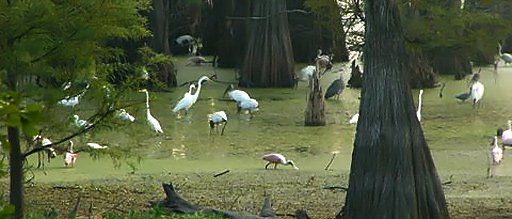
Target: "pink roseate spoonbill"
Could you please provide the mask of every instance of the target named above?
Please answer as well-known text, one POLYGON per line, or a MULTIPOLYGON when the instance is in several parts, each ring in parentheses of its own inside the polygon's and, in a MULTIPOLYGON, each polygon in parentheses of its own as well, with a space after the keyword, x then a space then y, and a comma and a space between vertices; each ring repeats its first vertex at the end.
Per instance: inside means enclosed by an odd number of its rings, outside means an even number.
POLYGON ((294 163, 292 160, 286 160, 286 159, 282 154, 274 153, 270 153, 272 154, 267 154, 262 157, 263 161, 264 160, 269 162, 265 165, 265 169, 268 169, 268 167, 270 164, 274 164, 274 169, 276 169, 278 164, 287 165, 291 165, 294 169, 298 170, 299 169, 294 163))
POLYGON ((503 158, 503 149, 498 146, 498 139, 495 135, 491 144, 492 146, 490 150, 490 154, 491 161, 490 165, 488 169, 488 177, 492 177, 495 175, 495 171, 496 167, 500 165, 503 158))
MULTIPOLYGON (((226 111, 217 111, 210 115, 209 115, 210 133, 210 135, 214 128, 216 128, 220 125, 223 125, 222 132, 221 130, 221 135, 223 135, 225 127, 226 127, 227 123, 227 116, 225 112, 226 111)), ((218 134, 218 130, 217 128, 217 132, 218 134)))
POLYGON ((501 136, 501 141, 504 148, 505 150, 505 146, 512 146, 512 121, 510 120, 508 120, 506 124, 506 129, 504 130, 500 128, 498 129, 497 134, 499 136, 501 136))
POLYGON ((73 141, 70 140, 69 142, 70 144, 67 151, 65 152, 64 157, 64 163, 66 167, 73 167, 76 161, 78 154, 74 152, 73 147, 74 144, 73 141))

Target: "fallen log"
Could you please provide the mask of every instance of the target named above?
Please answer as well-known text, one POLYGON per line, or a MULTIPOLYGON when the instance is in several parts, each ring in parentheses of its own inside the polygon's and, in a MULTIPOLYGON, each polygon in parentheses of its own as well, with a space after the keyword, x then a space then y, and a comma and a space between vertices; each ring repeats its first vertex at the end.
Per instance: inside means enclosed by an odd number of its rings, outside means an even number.
MULTIPOLYGON (((209 216, 219 216, 224 218, 237 219, 279 219, 280 217, 276 216, 271 207, 271 199, 267 196, 264 201, 262 208, 259 215, 253 215, 248 213, 242 212, 237 212, 225 210, 210 208, 203 208, 192 204, 187 201, 177 194, 172 184, 170 183, 168 184, 164 183, 162 184, 166 197, 163 201, 151 201, 150 203, 152 207, 159 207, 169 214, 192 214, 197 213, 209 216)), ((303 208, 297 211, 296 218, 301 219, 308 219, 309 217, 303 208)))

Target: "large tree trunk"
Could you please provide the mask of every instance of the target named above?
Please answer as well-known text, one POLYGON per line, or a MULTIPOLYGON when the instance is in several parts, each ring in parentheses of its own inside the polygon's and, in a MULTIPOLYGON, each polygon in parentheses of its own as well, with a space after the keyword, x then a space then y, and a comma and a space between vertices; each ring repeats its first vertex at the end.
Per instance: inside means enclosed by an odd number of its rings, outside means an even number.
POLYGON ((248 84, 258 87, 294 87, 294 65, 293 54, 288 26, 288 20, 286 10, 286 0, 274 0, 262 1, 254 0, 252 3, 252 16, 257 18, 250 21, 251 33, 249 40, 248 45, 241 70, 240 86, 245 86, 248 84))
MULTIPOLYGON (((150 40, 149 44, 152 49, 157 52, 167 55, 171 55, 169 43, 169 30, 170 8, 170 0, 153 0, 153 10, 150 12, 149 17, 150 30, 153 32, 153 36, 150 40)), ((157 78, 161 81, 168 87, 176 87, 177 85, 176 72, 174 66, 170 64, 167 64, 155 67, 154 71, 157 72, 157 78)))
POLYGON ((325 117, 325 106, 322 89, 320 85, 320 71, 319 73, 320 67, 317 61, 316 68, 317 70, 315 71, 309 81, 309 90, 305 115, 305 126, 325 126, 326 122, 325 117))
POLYGON ((364 75, 360 113, 352 159, 349 183, 345 205, 340 217, 349 219, 386 218, 449 218, 446 202, 431 154, 417 118, 406 71, 404 40, 402 27, 397 6, 394 0, 367 0, 365 5, 366 23, 366 39, 364 53, 364 75))
POLYGON ((18 127, 8 127, 8 138, 10 145, 10 153, 9 157, 10 163, 10 194, 9 192, 10 199, 10 203, 15 207, 15 211, 14 218, 19 219, 24 218, 24 203, 23 180, 23 160, 19 141, 20 135, 18 127))

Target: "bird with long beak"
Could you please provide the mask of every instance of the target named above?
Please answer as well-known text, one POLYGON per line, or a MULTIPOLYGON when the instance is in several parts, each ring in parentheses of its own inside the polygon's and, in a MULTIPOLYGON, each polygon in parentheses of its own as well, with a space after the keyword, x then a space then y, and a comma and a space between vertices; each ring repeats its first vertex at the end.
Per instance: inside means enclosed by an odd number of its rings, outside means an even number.
POLYGON ((298 170, 299 169, 294 163, 292 160, 287 160, 282 154, 274 153, 270 153, 272 154, 267 154, 262 157, 262 159, 268 162, 265 166, 265 169, 268 169, 268 167, 270 164, 274 164, 274 169, 276 169, 278 164, 287 165, 291 165, 294 169, 298 170))

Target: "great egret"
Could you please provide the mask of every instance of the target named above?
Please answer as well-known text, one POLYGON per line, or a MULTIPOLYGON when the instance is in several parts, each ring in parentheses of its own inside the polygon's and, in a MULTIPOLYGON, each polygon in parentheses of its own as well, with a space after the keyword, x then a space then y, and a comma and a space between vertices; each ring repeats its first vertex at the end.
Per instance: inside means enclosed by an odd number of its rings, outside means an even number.
POLYGON ((149 102, 149 94, 147 90, 145 89, 143 89, 139 91, 142 92, 144 92, 146 96, 146 115, 148 123, 153 131, 155 131, 157 134, 162 133, 163 133, 163 131, 159 122, 156 118, 153 117, 150 111, 149 102))
MULTIPOLYGON (((217 111, 210 115, 209 116, 210 133, 210 135, 213 130, 213 129, 218 127, 219 125, 223 125, 222 132, 221 130, 221 135, 223 135, 225 127, 226 127, 228 118, 225 112, 226 111, 217 111)), ((218 134, 218 130, 217 128, 217 132, 218 134)))
POLYGON ((259 103, 255 99, 251 98, 249 99, 245 99, 238 103, 238 113, 245 111, 249 112, 251 119, 253 116, 253 114, 251 114, 255 111, 258 111, 259 107, 259 103))
POLYGON ((263 161, 264 160, 269 162, 265 165, 265 169, 268 169, 268 167, 270 164, 274 164, 274 169, 276 169, 278 164, 287 165, 291 165, 294 169, 298 170, 299 169, 294 163, 292 160, 286 160, 286 159, 282 154, 274 153, 270 153, 272 154, 267 154, 262 157, 263 161))
POLYGON ((339 95, 343 92, 345 85, 345 84, 342 77, 342 73, 340 73, 339 78, 333 81, 327 89, 325 93, 324 98, 327 99, 336 96, 336 100, 339 100, 339 95))
POLYGON ((135 117, 130 114, 124 109, 119 109, 117 113, 117 117, 123 120, 133 122, 135 121, 135 117))
POLYGON ((418 101, 418 106, 416 114, 418 119, 418 121, 422 122, 421 121, 421 116, 422 100, 423 90, 422 88, 419 92, 418 101))
POLYGON ((224 97, 227 93, 230 99, 235 101, 238 103, 242 101, 250 98, 249 94, 244 91, 240 90, 235 90, 233 84, 230 84, 226 89, 223 94, 224 97))
POLYGON ((198 81, 198 86, 196 91, 191 95, 184 95, 184 96, 176 105, 172 110, 174 113, 178 113, 178 118, 180 117, 180 113, 181 111, 185 111, 185 115, 186 114, 189 108, 193 106, 193 105, 197 100, 200 93, 203 81, 211 81, 211 79, 207 76, 202 76, 198 81))
POLYGON ((73 141, 70 140, 69 142, 70 144, 67 151, 65 152, 64 157, 64 163, 66 167, 73 167, 77 159, 78 154, 74 152, 73 147, 74 144, 73 141))
POLYGON ((186 97, 191 95, 195 92, 196 88, 196 87, 193 83, 189 85, 189 89, 188 92, 185 93, 183 97, 186 97))
POLYGON ((74 114, 76 115, 73 115, 74 121, 75 126, 79 128, 85 129, 91 127, 92 125, 93 124, 88 122, 88 121, 80 119, 78 115, 74 114))
POLYGON ((502 53, 502 47, 500 43, 498 43, 499 50, 498 51, 500 57, 505 63, 506 64, 512 63, 512 55, 508 53, 502 53))

